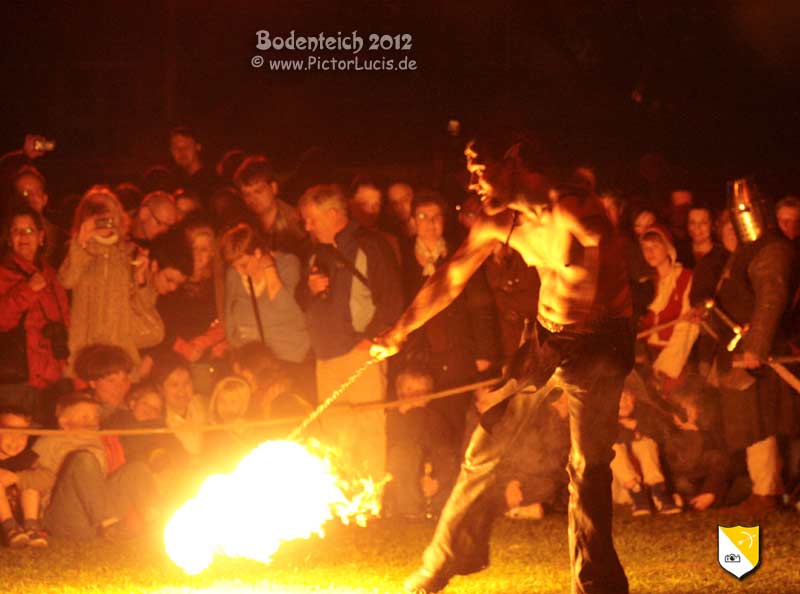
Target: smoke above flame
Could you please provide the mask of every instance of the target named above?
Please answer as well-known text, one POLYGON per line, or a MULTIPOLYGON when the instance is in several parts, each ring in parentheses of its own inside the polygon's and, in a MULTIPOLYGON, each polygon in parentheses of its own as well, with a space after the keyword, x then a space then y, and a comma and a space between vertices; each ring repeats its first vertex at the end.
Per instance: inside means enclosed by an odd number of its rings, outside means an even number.
POLYGON ((346 524, 353 522, 363 526, 368 518, 380 515, 380 491, 386 481, 378 483, 368 478, 344 479, 335 472, 335 452, 315 442, 305 446, 289 441, 267 441, 260 445, 243 459, 231 474, 213 475, 204 482, 196 496, 181 507, 172 517, 166 527, 164 537, 166 550, 170 558, 188 574, 197 574, 209 566, 217 554, 247 558, 268 563, 283 542, 316 535, 324 537, 324 523, 336 518, 346 524))

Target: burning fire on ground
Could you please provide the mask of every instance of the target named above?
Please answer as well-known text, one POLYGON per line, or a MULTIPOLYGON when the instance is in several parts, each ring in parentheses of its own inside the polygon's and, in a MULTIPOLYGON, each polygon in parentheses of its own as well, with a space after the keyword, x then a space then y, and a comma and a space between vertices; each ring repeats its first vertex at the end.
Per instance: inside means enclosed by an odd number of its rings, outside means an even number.
POLYGON ((164 536, 167 553, 174 562, 189 574, 198 574, 210 565, 216 554, 253 559, 267 564, 283 542, 317 535, 324 537, 323 525, 335 517, 346 524, 353 522, 364 527, 368 518, 379 516, 381 490, 387 479, 378 483, 369 478, 343 479, 335 470, 334 451, 315 442, 307 446, 288 441, 266 441, 248 454, 231 474, 211 476, 205 481, 196 496, 181 507, 172 517, 166 527, 164 536))

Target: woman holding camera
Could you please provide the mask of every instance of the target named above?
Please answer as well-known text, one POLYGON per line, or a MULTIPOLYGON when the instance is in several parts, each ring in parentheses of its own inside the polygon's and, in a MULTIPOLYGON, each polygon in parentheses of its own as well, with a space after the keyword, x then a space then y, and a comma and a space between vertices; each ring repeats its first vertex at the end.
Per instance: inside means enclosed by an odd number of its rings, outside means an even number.
POLYGON ((97 343, 109 344, 120 347, 129 355, 136 365, 134 376, 141 362, 138 348, 146 345, 137 343, 134 302, 143 283, 137 282, 137 273, 147 266, 146 255, 136 254, 132 258, 133 246, 126 240, 128 218, 115 194, 106 186, 94 186, 87 191, 76 208, 67 256, 59 269, 59 278, 65 287, 72 291, 72 322, 69 339, 71 361, 66 370, 67 375, 72 375, 72 363, 82 347, 97 343))
POLYGON ((59 281, 56 271, 43 260, 45 236, 42 216, 29 207, 23 206, 12 211, 5 229, 7 248, 0 266, 0 403, 20 406, 37 415, 43 412, 37 407, 37 390, 46 388, 60 379, 69 353, 67 349, 69 317, 69 305, 66 291, 59 281))

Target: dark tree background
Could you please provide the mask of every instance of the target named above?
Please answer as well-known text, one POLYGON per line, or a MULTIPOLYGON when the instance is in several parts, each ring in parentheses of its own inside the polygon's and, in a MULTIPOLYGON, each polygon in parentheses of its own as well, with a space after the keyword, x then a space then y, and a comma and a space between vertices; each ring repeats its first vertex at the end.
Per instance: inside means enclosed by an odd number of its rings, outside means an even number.
POLYGON ((211 160, 231 146, 268 152, 284 170, 292 167, 301 153, 312 144, 330 150, 339 166, 427 165, 451 117, 461 120, 466 136, 500 130, 534 129, 558 158, 597 164, 610 178, 625 176, 621 163, 632 164, 643 152, 660 151, 701 184, 715 185, 726 176, 754 172, 768 176, 776 192, 797 187, 795 168, 800 122, 797 78, 800 68, 800 6, 795 2, 725 1, 713 2, 592 0, 391 2, 206 0, 170 0, 121 3, 3 3, 2 69, 4 78, 2 107, 3 150, 18 147, 26 130, 57 138, 58 146, 47 165, 64 190, 79 191, 89 181, 114 181, 137 174, 145 165, 167 160, 165 131, 172 125, 185 122, 199 130, 211 160), (279 35, 348 32, 412 34, 417 72, 272 72, 249 65, 256 50, 256 31, 263 28, 279 35))

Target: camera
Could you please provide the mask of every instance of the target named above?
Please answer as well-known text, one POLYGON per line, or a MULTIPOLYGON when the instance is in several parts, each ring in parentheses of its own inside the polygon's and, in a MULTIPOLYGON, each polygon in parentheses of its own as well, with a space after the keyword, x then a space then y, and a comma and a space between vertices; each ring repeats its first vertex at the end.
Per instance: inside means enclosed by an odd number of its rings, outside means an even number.
POLYGON ((737 563, 741 562, 741 558, 739 554, 728 554, 724 556, 724 562, 729 563, 737 563))
POLYGON ((55 150, 55 141, 51 139, 44 139, 38 140, 38 139, 34 141, 33 148, 37 151, 43 151, 47 152, 55 150))
POLYGON ((103 217, 95 219, 95 229, 113 229, 115 226, 115 220, 111 217, 103 217))
POLYGON ((45 324, 42 331, 42 335, 46 338, 50 340, 52 353, 55 359, 60 360, 68 360, 70 353, 68 343, 68 332, 66 326, 60 322, 50 321, 45 324))

